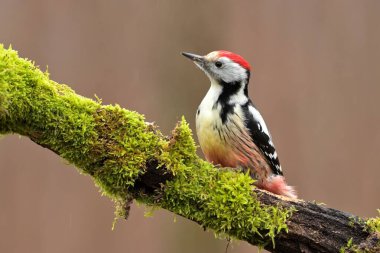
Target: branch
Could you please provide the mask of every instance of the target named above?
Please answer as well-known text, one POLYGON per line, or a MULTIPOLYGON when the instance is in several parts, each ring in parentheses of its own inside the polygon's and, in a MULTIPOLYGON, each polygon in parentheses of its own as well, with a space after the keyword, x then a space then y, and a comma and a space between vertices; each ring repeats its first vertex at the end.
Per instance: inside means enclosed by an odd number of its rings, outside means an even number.
POLYGON ((147 205, 151 205, 163 208, 196 222, 205 228, 212 229, 219 235, 236 238, 265 248, 273 252, 328 252, 349 251, 378 252, 380 245, 379 240, 380 222, 379 218, 367 220, 313 203, 300 200, 296 201, 277 196, 255 188, 252 179, 247 175, 226 169, 218 169, 196 156, 196 148, 190 129, 185 121, 178 123, 170 138, 164 137, 154 125, 145 123, 143 115, 110 105, 102 105, 100 101, 95 101, 78 95, 68 87, 50 80, 48 73, 43 73, 29 61, 18 57, 17 53, 11 49, 4 49, 0 44, 0 134, 16 133, 27 136, 36 143, 51 150, 74 165, 83 173, 90 175, 105 194, 117 203, 119 215, 127 216, 128 204, 132 198, 147 205))

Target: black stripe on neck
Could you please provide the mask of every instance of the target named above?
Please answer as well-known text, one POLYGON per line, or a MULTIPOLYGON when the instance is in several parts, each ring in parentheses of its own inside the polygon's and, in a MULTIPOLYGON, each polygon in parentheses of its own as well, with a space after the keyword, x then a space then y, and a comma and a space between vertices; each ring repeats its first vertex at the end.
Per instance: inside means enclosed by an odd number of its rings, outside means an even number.
POLYGON ((234 95, 241 89, 242 85, 245 85, 244 90, 244 94, 248 96, 247 81, 239 81, 227 83, 227 82, 221 80, 219 83, 223 88, 222 92, 219 96, 216 102, 212 108, 216 108, 219 103, 221 107, 220 116, 222 120, 222 123, 225 123, 229 114, 233 114, 235 105, 231 105, 229 102, 230 97, 234 95))

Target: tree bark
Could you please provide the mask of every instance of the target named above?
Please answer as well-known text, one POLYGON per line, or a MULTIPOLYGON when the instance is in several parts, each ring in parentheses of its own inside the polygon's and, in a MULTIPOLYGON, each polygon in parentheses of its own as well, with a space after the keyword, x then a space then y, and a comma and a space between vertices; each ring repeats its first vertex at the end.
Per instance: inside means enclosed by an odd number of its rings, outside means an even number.
MULTIPOLYGON (((274 253, 326 253, 343 251, 344 252, 380 252, 380 239, 379 232, 371 232, 366 230, 364 220, 357 216, 319 204, 302 200, 293 200, 262 190, 256 188, 254 190, 262 203, 266 205, 279 205, 285 207, 294 207, 297 211, 287 220, 288 232, 284 231, 277 235, 275 241, 275 247, 271 244, 265 245, 265 249, 274 253), (343 250, 350 240, 355 247, 350 248, 343 250)), ((164 168, 157 169, 157 162, 153 161, 147 164, 148 169, 145 174, 140 177, 133 191, 140 192, 141 190, 149 192, 159 189, 160 185, 173 177, 172 175, 166 173, 164 168)), ((247 242, 255 246, 255 241, 247 239, 247 242)))

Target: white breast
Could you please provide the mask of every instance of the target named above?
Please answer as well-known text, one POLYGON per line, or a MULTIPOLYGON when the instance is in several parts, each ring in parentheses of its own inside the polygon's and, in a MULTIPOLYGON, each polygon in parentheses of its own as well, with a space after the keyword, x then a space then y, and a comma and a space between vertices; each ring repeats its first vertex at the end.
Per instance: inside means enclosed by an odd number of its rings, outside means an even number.
POLYGON ((199 142, 203 150, 209 146, 214 146, 220 143, 220 139, 216 137, 218 133, 216 128, 222 124, 220 117, 220 108, 213 106, 217 103, 218 98, 222 91, 222 87, 220 85, 211 83, 211 86, 209 90, 199 106, 196 117, 196 129, 199 142))

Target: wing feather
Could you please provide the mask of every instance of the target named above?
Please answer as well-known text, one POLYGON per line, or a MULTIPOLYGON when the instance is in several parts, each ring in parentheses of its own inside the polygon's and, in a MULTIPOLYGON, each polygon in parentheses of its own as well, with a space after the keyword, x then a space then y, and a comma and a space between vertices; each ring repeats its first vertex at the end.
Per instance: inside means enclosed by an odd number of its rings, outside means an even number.
POLYGON ((283 175, 282 171, 278 156, 275 148, 269 131, 267 127, 263 118, 260 113, 256 108, 250 100, 246 105, 242 106, 245 115, 246 127, 249 129, 252 140, 257 146, 263 154, 267 160, 274 174, 279 175, 283 175))

